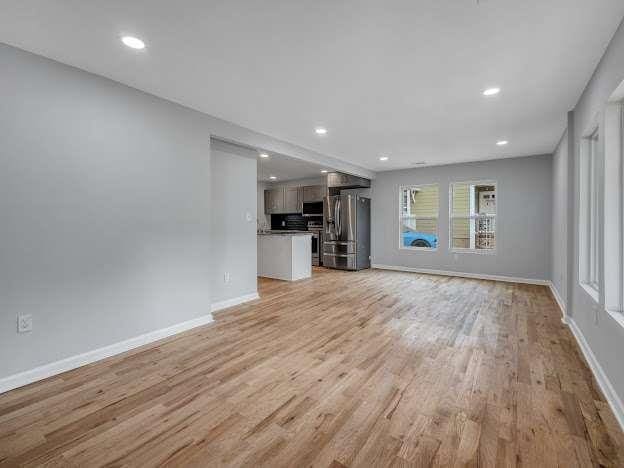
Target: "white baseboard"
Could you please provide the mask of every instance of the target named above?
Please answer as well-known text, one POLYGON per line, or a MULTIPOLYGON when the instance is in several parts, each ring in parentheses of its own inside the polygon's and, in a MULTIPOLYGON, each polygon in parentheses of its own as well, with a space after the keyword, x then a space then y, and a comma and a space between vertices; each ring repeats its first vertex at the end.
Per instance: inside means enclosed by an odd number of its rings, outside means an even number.
POLYGON ((544 285, 548 286, 552 292, 555 299, 562 312, 562 321, 568 324, 590 368, 617 420, 624 431, 624 405, 619 397, 610 381, 591 350, 584 336, 572 318, 567 317, 564 303, 561 297, 551 281, 501 276, 476 274, 448 271, 373 264, 371 268, 448 276, 452 276, 529 284, 544 285))
MULTIPOLYGON (((150 332, 116 343, 44 365, 0 379, 0 393, 8 391, 67 371, 116 355, 179 333, 213 322, 212 313, 204 316, 150 332)), ((259 298, 258 292, 211 304, 211 312, 230 307, 259 298)))
POLYGON ((588 344, 583 334, 576 324, 572 317, 568 317, 566 321, 582 352, 590 368, 617 420, 624 432, 624 404, 617 394, 607 375, 599 363, 588 344))
POLYGON ((386 265, 380 264, 371 264, 372 268, 388 270, 400 271, 435 275, 459 277, 477 279, 516 283, 540 285, 548 286, 551 281, 547 280, 525 278, 505 276, 470 273, 451 271, 428 269, 386 265))
POLYGON ((564 302, 552 281, 551 282, 550 280, 548 285, 551 292, 555 300, 559 307, 562 314, 562 315, 561 319, 563 323, 567 323, 566 308, 564 302))
POLYGON ((566 309, 563 300, 552 282, 550 282, 549 287, 562 313, 562 322, 568 325, 591 370, 615 416, 623 431, 624 429, 624 405, 614 389, 612 384, 593 353, 583 334, 576 324, 574 320, 566 315, 566 309))
POLYGON ((215 312, 224 309, 232 307, 247 302, 259 299, 259 296, 257 292, 253 293, 226 300, 214 303, 211 306, 211 312, 215 312))
POLYGON ((159 340, 212 322, 214 317, 210 314, 168 327, 143 334, 126 340, 47 364, 16 374, 0 379, 0 393, 77 368, 136 348, 159 340))

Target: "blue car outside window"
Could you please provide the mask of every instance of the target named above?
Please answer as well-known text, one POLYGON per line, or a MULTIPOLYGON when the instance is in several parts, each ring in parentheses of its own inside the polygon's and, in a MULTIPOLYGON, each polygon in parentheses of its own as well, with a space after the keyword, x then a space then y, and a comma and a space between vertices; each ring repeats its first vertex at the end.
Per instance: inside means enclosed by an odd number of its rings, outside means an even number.
POLYGON ((405 247, 413 247, 411 246, 423 247, 436 248, 438 240, 437 235, 420 232, 412 231, 407 231, 402 233, 402 245, 405 247))

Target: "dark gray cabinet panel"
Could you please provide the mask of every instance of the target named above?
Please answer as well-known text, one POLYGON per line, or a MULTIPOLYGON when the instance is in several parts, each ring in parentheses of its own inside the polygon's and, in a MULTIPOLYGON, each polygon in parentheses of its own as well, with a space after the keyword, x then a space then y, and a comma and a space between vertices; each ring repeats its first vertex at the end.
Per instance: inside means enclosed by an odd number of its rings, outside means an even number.
POLYGON ((303 191, 303 202, 310 202, 323 201, 323 197, 325 196, 326 187, 322 185, 315 185, 313 186, 306 186, 302 187, 303 191))
POLYGON ((288 187, 285 189, 284 200, 284 213, 301 213, 302 209, 302 199, 301 192, 302 192, 300 187, 288 187))
POLYGON ((285 187, 264 190, 265 204, 265 214, 285 214, 302 213, 303 205, 304 202, 313 202, 322 201, 326 193, 326 186, 322 185, 317 185, 313 186, 285 187))
POLYGON ((265 214, 284 213, 284 188, 277 188, 273 189, 265 190, 264 192, 265 210, 265 214))

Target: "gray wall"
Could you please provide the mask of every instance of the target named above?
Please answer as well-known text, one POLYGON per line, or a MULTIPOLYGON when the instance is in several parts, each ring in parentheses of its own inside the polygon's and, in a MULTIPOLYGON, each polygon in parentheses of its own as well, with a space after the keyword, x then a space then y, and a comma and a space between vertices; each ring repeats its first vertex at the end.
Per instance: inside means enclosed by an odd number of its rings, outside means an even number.
POLYGON ((372 255, 374 264, 523 278, 545 280, 550 278, 550 263, 552 156, 547 155, 394 171, 379 173, 372 183, 372 255), (497 254, 463 253, 454 254, 449 251, 449 186, 453 181, 492 180, 497 181, 497 254), (399 186, 404 185, 439 183, 439 246, 437 251, 412 251, 399 249, 399 186))
MULTIPOLYGON (((571 307, 568 307, 568 314, 580 330, 593 353, 611 382, 621 401, 624 401, 624 366, 621 361, 624 354, 624 328, 603 309, 605 295, 601 293, 600 304, 596 304, 579 284, 578 271, 579 248, 578 242, 579 196, 578 184, 579 176, 580 139, 596 118, 604 126, 604 108, 610 96, 624 79, 624 23, 619 27, 573 112, 573 122, 569 128, 573 129, 573 145, 571 153, 572 173, 568 180, 568 186, 574 189, 567 192, 574 201, 573 220, 572 227, 569 231, 572 240, 568 252, 568 267, 569 287, 571 307)), ((611 260, 613 253, 606 252, 602 259, 611 260)), ((603 277, 600 282, 604 284, 603 277)))
MULTIPOLYGON (((4 95, 0 109, 0 239, 0 378, 209 314, 213 304, 256 292, 256 151, 222 143, 226 140, 278 153, 285 153, 319 164, 334 161, 329 158, 97 76, 0 43, 4 95), (33 313, 34 331, 26 334, 16 333, 16 314, 33 313), (216 152, 211 162, 211 135, 216 152), (230 283, 223 282, 224 272, 230 273, 230 283)), ((369 171, 344 163, 339 167, 369 176, 369 171)))
POLYGON ((257 174, 256 151, 249 155, 247 150, 224 144, 213 140, 211 156, 211 169, 212 229, 211 236, 212 254, 211 258, 212 272, 212 303, 257 293, 257 266, 256 217, 257 211, 256 188, 257 174), (224 280, 225 272, 229 274, 229 283, 224 280))
POLYGON ((264 212, 264 190, 269 188, 269 184, 258 180, 257 185, 257 210, 258 228, 270 228, 270 215, 266 215, 264 212))
MULTIPOLYGON (((0 311, 0 378, 208 314, 213 300, 209 291, 219 271, 226 270, 232 274, 232 294, 238 295, 239 278, 242 291, 248 291, 249 269, 239 274, 237 260, 229 267, 221 257, 218 265, 210 250, 219 251, 218 245, 211 241, 211 179, 210 154, 210 136, 221 132, 272 146, 272 139, 89 73, 1 44, 2 84, 4 91, 0 111, 0 311), (24 334, 16 333, 16 314, 33 313, 34 331, 24 334)), ((231 167, 220 154, 216 170, 225 172, 232 188, 243 183, 252 189, 248 208, 241 205, 236 212, 255 209, 255 164, 234 160, 231 167)), ((225 290, 217 290, 215 298, 228 299, 225 290)), ((250 260, 255 284, 255 256, 250 260)), ((255 238, 249 245, 255 255, 255 238)), ((255 232, 254 222, 245 225, 255 232)))
POLYGON ((552 185, 553 189, 552 204, 552 227, 551 250, 551 279, 561 301, 566 305, 567 303, 567 255, 568 211, 567 207, 568 201, 568 133, 566 130, 553 155, 553 162, 552 185))

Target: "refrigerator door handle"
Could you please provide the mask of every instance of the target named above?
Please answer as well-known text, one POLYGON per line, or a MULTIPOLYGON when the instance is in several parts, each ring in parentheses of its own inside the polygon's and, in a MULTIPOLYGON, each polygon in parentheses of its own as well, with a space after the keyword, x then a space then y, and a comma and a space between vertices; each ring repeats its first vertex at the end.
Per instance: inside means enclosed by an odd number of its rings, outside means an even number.
POLYGON ((325 223, 324 221, 325 233, 328 238, 332 235, 332 227, 335 221, 332 215, 331 199, 330 197, 326 197, 323 204, 326 204, 326 209, 324 206, 324 211, 325 223))
POLYGON ((341 230, 341 202, 339 197, 336 198, 335 215, 335 221, 334 225, 336 237, 338 239, 340 238, 341 230))

